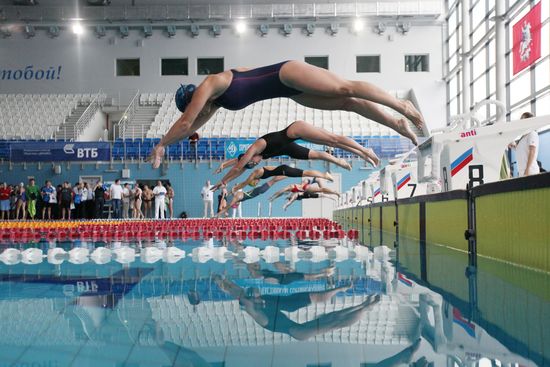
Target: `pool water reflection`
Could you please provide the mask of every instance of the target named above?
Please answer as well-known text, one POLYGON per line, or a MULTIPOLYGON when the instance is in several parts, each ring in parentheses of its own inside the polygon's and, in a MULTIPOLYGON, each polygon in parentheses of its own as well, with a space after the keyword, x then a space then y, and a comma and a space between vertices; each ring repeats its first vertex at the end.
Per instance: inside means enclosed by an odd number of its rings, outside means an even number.
POLYGON ((540 354, 535 363, 526 352, 514 353, 496 335, 491 335, 472 320, 470 309, 449 291, 434 292, 404 264, 395 263, 396 251, 384 246, 371 249, 347 240, 319 241, 211 241, 170 242, 160 241, 97 243, 84 242, 42 243, 31 245, 3 245, 0 257, 0 366, 285 366, 395 366, 405 364, 444 366, 454 364, 465 365, 484 358, 529 366, 546 361, 540 354), (25 251, 29 248, 37 248, 42 251, 25 251), (7 254, 5 248, 15 249, 7 254))

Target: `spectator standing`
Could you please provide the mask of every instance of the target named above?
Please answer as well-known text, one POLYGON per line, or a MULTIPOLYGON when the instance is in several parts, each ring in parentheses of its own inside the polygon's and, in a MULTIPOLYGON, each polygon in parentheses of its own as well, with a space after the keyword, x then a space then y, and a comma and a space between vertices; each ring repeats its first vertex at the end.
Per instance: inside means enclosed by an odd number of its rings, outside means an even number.
POLYGON ((151 218, 152 216, 152 201, 154 196, 153 192, 149 187, 148 185, 144 185, 143 193, 144 213, 145 218, 151 218))
POLYGON ((136 219, 140 219, 145 218, 141 209, 142 203, 142 196, 143 192, 139 184, 137 182, 134 191, 134 195, 135 199, 134 204, 133 217, 136 219))
POLYGON ((167 183, 166 185, 167 191, 167 201, 169 216, 170 219, 174 218, 174 211, 173 207, 175 194, 173 187, 172 188, 171 184, 167 183))
POLYGON ((95 213, 95 218, 99 219, 103 218, 104 207, 105 201, 105 194, 106 190, 101 181, 98 181, 93 191, 94 195, 95 213))
POLYGON ((155 219, 159 219, 159 216, 161 219, 165 219, 165 197, 167 193, 167 189, 163 186, 161 181, 159 180, 153 191, 153 192, 155 199, 155 211, 154 215, 155 219))
MULTIPOLYGON (((235 219, 238 213, 238 217, 241 218, 242 218, 242 204, 243 203, 239 202, 233 205, 232 206, 232 218, 235 219)), ((242 192, 242 189, 237 190, 242 192)))
POLYGON ((87 216, 88 210, 87 212, 88 196, 89 190, 88 185, 85 181, 81 186, 82 186, 81 191, 81 199, 79 217, 81 219, 85 219, 89 216, 87 216))
POLYGON ((18 189, 16 207, 15 219, 18 220, 21 212, 21 219, 24 220, 26 219, 27 196, 26 190, 23 184, 21 184, 18 189))
POLYGON ((130 202, 131 192, 129 183, 125 183, 123 186, 122 193, 122 218, 124 219, 128 219, 129 217, 130 202))
POLYGON ((36 185, 35 183, 35 179, 31 178, 29 181, 29 185, 28 185, 26 190, 27 198, 27 204, 29 216, 31 220, 34 220, 37 212, 36 204, 38 199, 40 195, 39 189, 36 185))
POLYGON ((109 189, 109 193, 111 200, 113 211, 113 217, 117 219, 121 219, 121 204, 123 193, 123 189, 121 185, 120 184, 120 180, 116 178, 115 183, 111 185, 109 189))
POLYGON ((86 211, 86 218, 89 219, 93 219, 95 216, 94 192, 94 190, 93 189, 86 181, 84 184, 87 190, 86 211))
POLYGON ((204 214, 203 218, 207 218, 208 208, 210 209, 210 216, 212 217, 214 216, 213 205, 213 192, 211 191, 212 187, 209 180, 207 180, 201 191, 201 196, 203 200, 204 208, 204 214))
POLYGON ((73 190, 73 195, 74 213, 73 218, 76 219, 82 219, 82 190, 83 186, 81 182, 77 182, 74 186, 72 190, 73 190))
POLYGON ((48 219, 48 220, 52 219, 51 210, 53 206, 57 203, 57 196, 56 189, 52 186, 51 181, 46 181, 45 186, 41 190, 41 195, 43 203, 42 216, 43 219, 48 219))
MULTIPOLYGON (((531 131, 522 136, 515 147, 516 151, 516 158, 518 171, 518 175, 521 177, 540 173, 540 169, 537 163, 537 159, 539 146, 539 137, 536 131, 531 131)), ((522 113, 521 119, 528 119, 535 116, 529 112, 522 113)))
POLYGON ((18 198, 20 186, 15 186, 9 185, 8 187, 10 190, 10 210, 9 214, 8 219, 12 218, 13 219, 15 218, 17 201, 18 201, 18 198))
POLYGON ((11 191, 6 183, 2 183, 0 186, 0 203, 1 219, 4 220, 9 220, 10 203, 10 199, 11 191))
POLYGON ((73 192, 70 186, 69 182, 65 181, 61 190, 60 199, 61 219, 64 220, 66 219, 69 220, 71 219, 71 204, 73 200, 73 192))

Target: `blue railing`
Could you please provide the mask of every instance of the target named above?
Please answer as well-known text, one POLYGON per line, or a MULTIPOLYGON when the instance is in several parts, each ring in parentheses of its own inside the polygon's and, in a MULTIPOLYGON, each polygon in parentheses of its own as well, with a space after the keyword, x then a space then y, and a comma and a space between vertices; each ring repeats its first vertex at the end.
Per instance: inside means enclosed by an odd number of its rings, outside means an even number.
MULTIPOLYGON (((187 140, 171 145, 166 150, 167 158, 174 160, 193 160, 196 158, 200 160, 220 160, 225 158, 225 142, 236 138, 202 138, 194 146, 187 140)), ((147 158, 150 154, 153 148, 161 139, 144 138, 142 139, 117 139, 111 143, 111 156, 112 160, 142 160, 147 158)), ((397 155, 408 151, 413 147, 409 140, 395 136, 381 137, 357 136, 352 138, 363 146, 372 148, 380 158, 391 158, 397 155)), ((0 159, 6 161, 10 161, 10 144, 22 140, 0 140, 0 159)), ((355 156, 336 147, 333 152, 336 157, 351 158, 355 156)), ((239 141, 248 141, 252 143, 255 139, 240 138, 239 141)), ((39 140, 42 142, 49 140, 39 140)), ((31 142, 26 139, 25 142, 31 142)))

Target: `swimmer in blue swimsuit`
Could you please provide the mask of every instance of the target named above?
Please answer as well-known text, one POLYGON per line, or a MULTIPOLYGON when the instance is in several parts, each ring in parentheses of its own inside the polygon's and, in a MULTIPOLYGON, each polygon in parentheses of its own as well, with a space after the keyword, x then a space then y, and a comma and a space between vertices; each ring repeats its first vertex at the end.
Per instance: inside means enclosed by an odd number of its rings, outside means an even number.
POLYGON ((232 206, 236 205, 241 202, 252 199, 264 193, 270 189, 273 184, 288 177, 285 176, 275 176, 270 180, 262 185, 254 188, 253 190, 245 192, 241 191, 235 192, 233 193, 233 197, 231 203, 217 213, 216 216, 220 217, 226 213, 232 206))
MULTIPOLYGON (((274 132, 265 135, 261 137, 249 147, 241 158, 224 163, 220 168, 233 165, 232 169, 223 177, 220 183, 214 185, 214 190, 224 185, 241 175, 245 169, 257 165, 261 160, 271 158, 277 156, 287 155, 292 158, 302 160, 314 160, 319 159, 334 163, 346 169, 352 169, 347 161, 337 158, 326 152, 310 150, 295 143, 296 140, 300 139, 314 143, 343 149, 359 156, 371 164, 376 167, 380 161, 372 149, 363 147, 352 139, 334 134, 326 130, 314 126, 304 121, 295 121, 282 131, 274 132)), ((217 173, 221 172, 218 168, 217 173)))
POLYGON ((258 324, 267 330, 286 334, 298 340, 306 340, 314 336, 350 326, 359 321, 365 313, 380 301, 380 295, 370 296, 361 304, 321 315, 310 321, 303 323, 298 323, 290 319, 284 312, 294 312, 313 303, 326 303, 339 292, 344 292, 351 287, 341 287, 326 291, 297 293, 289 296, 279 296, 261 295, 258 288, 244 289, 228 280, 215 275, 214 280, 221 290, 236 298, 244 309, 258 324))
POLYGON ((152 152, 150 159, 154 168, 159 167, 165 152, 165 147, 191 135, 207 122, 220 107, 232 110, 238 110, 258 101, 274 98, 287 97, 304 106, 317 109, 351 111, 389 127, 416 143, 418 139, 404 118, 395 117, 382 109, 379 105, 384 105, 398 112, 410 120, 420 129, 423 125, 423 117, 409 100, 400 100, 369 82, 346 80, 327 70, 296 60, 292 60, 253 69, 238 68, 210 75, 196 87, 191 84, 180 87, 176 93, 176 104, 182 115, 173 125, 152 152))

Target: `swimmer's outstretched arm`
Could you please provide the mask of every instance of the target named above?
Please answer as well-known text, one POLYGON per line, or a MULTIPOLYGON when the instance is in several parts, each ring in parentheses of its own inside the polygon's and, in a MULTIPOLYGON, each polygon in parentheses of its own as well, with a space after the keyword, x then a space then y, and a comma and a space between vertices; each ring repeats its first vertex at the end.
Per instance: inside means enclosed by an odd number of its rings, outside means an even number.
POLYGON ((219 211, 216 215, 218 218, 225 214, 225 213, 229 211, 230 208, 234 205, 238 203, 243 200, 244 194, 241 192, 236 192, 233 196, 231 203, 227 205, 219 211))
POLYGON ((288 200, 283 206, 283 210, 285 210, 297 200, 299 194, 298 193, 294 193, 286 200, 288 200))
POLYGON ((213 186, 212 191, 215 191, 222 186, 228 185, 227 183, 234 179, 238 177, 244 172, 246 164, 252 160, 254 156, 259 155, 265 148, 265 143, 260 142, 261 138, 260 140, 258 140, 249 147, 245 153, 241 158, 223 178, 220 182, 213 186))
POLYGON ((259 169, 254 170, 245 181, 234 186, 231 191, 234 193, 250 184, 259 179, 259 178, 263 173, 263 168, 259 168, 259 169))
POLYGON ((215 77, 207 77, 205 81, 198 86, 191 100, 184 113, 180 116, 153 150, 149 159, 151 161, 153 168, 158 168, 163 158, 165 151, 165 147, 189 136, 207 122, 216 111, 219 108, 211 103, 208 111, 203 111, 204 107, 212 97, 223 87, 215 77))
POLYGON ((269 200, 272 201, 273 201, 282 195, 286 192, 290 192, 293 186, 294 185, 289 185, 284 188, 280 190, 271 196, 269 200))
POLYGON ((232 158, 234 159, 231 159, 221 163, 219 167, 215 170, 215 173, 218 174, 228 167, 235 165, 238 161, 238 159, 236 158, 232 158))

